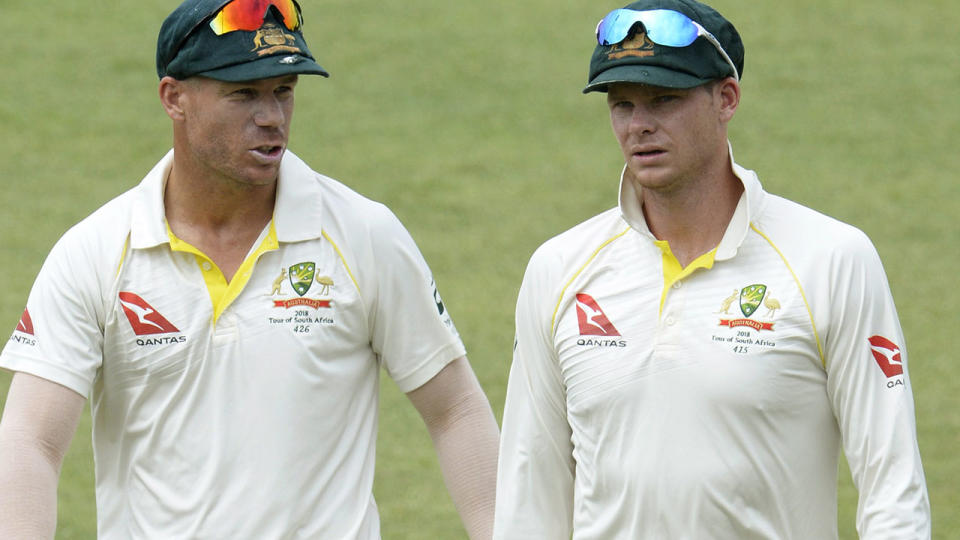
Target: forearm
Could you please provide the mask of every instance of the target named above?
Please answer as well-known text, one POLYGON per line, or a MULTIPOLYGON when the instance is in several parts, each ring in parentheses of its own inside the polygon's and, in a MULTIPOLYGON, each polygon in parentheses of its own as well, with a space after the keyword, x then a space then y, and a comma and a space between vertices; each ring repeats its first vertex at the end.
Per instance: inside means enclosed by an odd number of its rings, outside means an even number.
POLYGON ((407 395, 422 417, 434 444, 445 483, 471 540, 486 540, 492 537, 492 530, 496 491, 496 475, 499 440, 499 430, 488 401, 465 356, 452 361, 428 382, 407 395))
POLYGON ((85 401, 84 397, 65 387, 24 373, 16 373, 12 381, 0 425, 0 539, 23 539, 54 538, 57 514, 57 487, 61 465, 81 415, 85 401))
POLYGON ((52 465, 48 457, 33 444, 20 440, 15 434, 7 433, 0 427, 0 493, 0 539, 25 539, 54 538, 57 514, 57 485, 59 473, 58 468, 52 465))
POLYGON ((446 486, 471 539, 488 539, 492 537, 493 518, 495 502, 497 459, 499 443, 499 430, 486 398, 481 394, 467 396, 451 413, 450 421, 429 430, 434 444, 446 486))

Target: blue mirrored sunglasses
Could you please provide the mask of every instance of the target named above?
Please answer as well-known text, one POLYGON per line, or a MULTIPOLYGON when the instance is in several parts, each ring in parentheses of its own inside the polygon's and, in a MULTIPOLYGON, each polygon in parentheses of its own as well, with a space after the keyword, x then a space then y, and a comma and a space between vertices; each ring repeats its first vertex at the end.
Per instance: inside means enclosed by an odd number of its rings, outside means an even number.
POLYGON ((622 8, 613 10, 598 23, 596 31, 597 39, 600 45, 606 46, 618 43, 626 39, 634 25, 638 23, 642 24, 648 38, 653 42, 659 45, 673 47, 685 47, 691 45, 697 38, 702 36, 714 46, 732 69, 734 78, 739 81, 739 73, 734 63, 716 38, 701 25, 680 12, 663 9, 640 11, 622 8))

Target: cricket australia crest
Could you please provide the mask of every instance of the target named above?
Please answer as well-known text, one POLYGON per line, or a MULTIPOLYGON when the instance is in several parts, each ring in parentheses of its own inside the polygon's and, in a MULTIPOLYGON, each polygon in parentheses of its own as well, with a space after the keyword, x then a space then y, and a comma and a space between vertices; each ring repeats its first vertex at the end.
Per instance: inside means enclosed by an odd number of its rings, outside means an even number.
POLYGON ((287 309, 308 307, 315 309, 332 307, 332 298, 308 298, 304 296, 310 291, 315 280, 319 285, 319 296, 329 295, 331 289, 334 285, 333 279, 326 275, 317 274, 316 262, 304 261, 281 269, 279 275, 273 280, 269 296, 281 298, 272 300, 274 307, 287 309), (293 291, 298 296, 288 299, 284 299, 285 295, 283 291, 284 285, 288 281, 293 291))
POLYGON ((760 284, 753 284, 743 288, 740 292, 740 308, 745 317, 750 317, 759 307, 766 293, 767 289, 766 285, 760 284))
POLYGON ((300 296, 304 296, 309 290, 313 282, 316 268, 315 262, 302 262, 290 266, 288 270, 289 280, 295 292, 300 296))
POLYGON ((720 318, 720 325, 730 328, 745 326, 758 331, 765 330, 773 330, 774 325, 773 318, 781 307, 780 302, 769 295, 767 285, 763 284, 751 284, 739 289, 734 289, 733 293, 722 301, 719 313, 724 314, 729 314, 734 302, 739 300, 739 307, 743 317, 739 318, 720 318), (753 317, 761 306, 767 309, 764 316, 753 317))
POLYGON ((733 289, 731 293, 722 300, 719 311, 719 326, 725 328, 710 337, 713 342, 730 346, 732 351, 737 354, 751 354, 757 351, 777 347, 774 329, 776 314, 781 308, 780 302, 769 294, 767 285, 756 283, 741 288, 733 289), (739 301, 740 318, 736 312, 736 301, 739 301), (762 315, 757 311, 762 307, 767 309, 762 315), (768 330, 771 334, 760 334, 768 330))

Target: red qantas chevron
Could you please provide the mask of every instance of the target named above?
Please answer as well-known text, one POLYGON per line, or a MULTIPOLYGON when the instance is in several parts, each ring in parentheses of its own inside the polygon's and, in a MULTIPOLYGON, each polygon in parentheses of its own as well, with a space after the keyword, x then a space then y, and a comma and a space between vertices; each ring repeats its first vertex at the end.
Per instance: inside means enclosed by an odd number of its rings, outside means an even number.
POLYGON ((118 296, 124 312, 136 335, 147 335, 179 332, 179 330, 144 300, 136 294, 129 292, 120 292, 118 296))
POLYGON ((16 328, 17 331, 31 335, 34 335, 34 329, 31 317, 27 309, 25 308, 16 328))
POLYGON ((580 335, 613 336, 619 336, 621 335, 607 317, 596 301, 589 295, 579 292, 576 296, 576 309, 579 325, 580 335))
POLYGON ((903 374, 903 368, 900 349, 896 344, 883 336, 875 335, 868 339, 871 346, 872 355, 887 378, 903 374))

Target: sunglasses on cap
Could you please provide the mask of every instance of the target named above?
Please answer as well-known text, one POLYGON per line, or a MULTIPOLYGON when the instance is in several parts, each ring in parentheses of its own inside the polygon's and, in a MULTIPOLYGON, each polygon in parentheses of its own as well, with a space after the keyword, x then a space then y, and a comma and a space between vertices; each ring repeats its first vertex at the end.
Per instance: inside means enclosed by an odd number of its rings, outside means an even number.
POLYGON ((640 11, 622 8, 613 10, 598 23, 596 31, 598 43, 604 46, 619 43, 628 37, 633 26, 638 23, 642 25, 650 41, 659 45, 673 47, 685 47, 691 45, 698 38, 702 36, 714 46, 731 68, 735 79, 739 81, 739 73, 734 63, 716 38, 701 25, 680 12, 663 9, 640 11))
POLYGON ((283 22, 288 30, 297 31, 302 23, 300 8, 295 0, 232 0, 221 8, 210 21, 210 26, 217 36, 238 30, 253 31, 261 28, 265 14, 271 6, 277 8, 283 18, 283 22))

